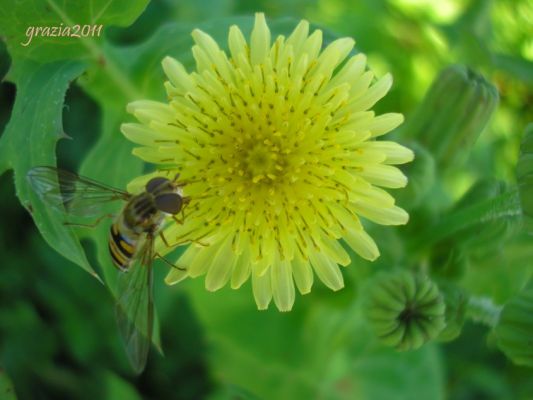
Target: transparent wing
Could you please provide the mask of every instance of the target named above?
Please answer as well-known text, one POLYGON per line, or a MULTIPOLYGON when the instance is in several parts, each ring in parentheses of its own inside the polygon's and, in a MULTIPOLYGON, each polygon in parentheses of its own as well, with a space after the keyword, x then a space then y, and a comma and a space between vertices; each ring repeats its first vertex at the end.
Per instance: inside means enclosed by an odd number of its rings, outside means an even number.
POLYGON ((29 170, 27 174, 27 178, 32 188, 45 203, 55 209, 76 216, 87 217, 102 214, 104 205, 111 201, 120 200, 128 200, 131 196, 129 193, 61 169, 45 166, 39 166, 29 170))
POLYGON ((153 282, 152 265, 154 254, 152 237, 147 236, 146 240, 137 254, 128 270, 120 273, 118 281, 117 292, 116 315, 120 334, 124 342, 129 360, 136 373, 141 373, 145 366, 152 339, 154 306, 153 301, 153 282))

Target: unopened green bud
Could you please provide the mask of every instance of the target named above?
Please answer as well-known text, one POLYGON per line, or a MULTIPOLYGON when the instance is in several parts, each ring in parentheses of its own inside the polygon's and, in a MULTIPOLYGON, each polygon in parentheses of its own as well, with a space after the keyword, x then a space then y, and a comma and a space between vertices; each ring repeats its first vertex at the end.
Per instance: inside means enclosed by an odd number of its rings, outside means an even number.
POLYGON ((481 75, 467 67, 460 65, 453 65, 444 69, 434 81, 426 95, 423 102, 406 128, 407 133, 422 143, 435 156, 438 166, 449 166, 456 163, 467 157, 469 150, 487 124, 499 100, 497 89, 481 75))
POLYGON ((519 187, 520 199, 522 208, 524 227, 529 234, 533 234, 533 124, 529 124, 526 128, 523 139, 522 139, 520 156, 517 165, 516 174, 519 187))
POLYGON ((445 325, 445 304, 436 284, 427 277, 406 271, 396 271, 381 274, 369 285, 366 301, 365 314, 375 333, 383 344, 394 347, 403 351, 416 349, 439 335, 445 325))
POLYGON ((520 293, 509 300, 504 306, 497 324, 494 330, 497 338, 498 347, 515 363, 519 365, 533 366, 533 280, 531 280, 527 286, 520 293))
POLYGON ((459 336, 465 321, 467 306, 467 297, 461 289, 455 285, 451 284, 439 284, 439 288, 443 296, 446 306, 446 310, 445 317, 446 325, 439 335, 438 340, 445 342, 453 340, 459 336))
POLYGON ((422 201, 433 185, 435 178, 435 162, 432 155, 421 145, 416 142, 408 144, 409 148, 415 153, 415 157, 413 161, 403 166, 402 169, 405 175, 409 177, 409 181, 407 187, 395 194, 399 205, 403 208, 410 210, 415 209, 422 201))

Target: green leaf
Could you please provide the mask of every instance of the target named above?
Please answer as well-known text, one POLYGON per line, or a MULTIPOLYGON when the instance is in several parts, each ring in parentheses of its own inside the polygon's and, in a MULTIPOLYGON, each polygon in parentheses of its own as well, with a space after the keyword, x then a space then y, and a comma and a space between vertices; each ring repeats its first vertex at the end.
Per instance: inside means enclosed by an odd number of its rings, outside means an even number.
POLYGON ((125 399, 130 400, 141 400, 142 398, 135 389, 133 385, 120 377, 110 372, 105 371, 104 376, 104 384, 106 389, 105 400, 125 399))
POLYGON ((506 221, 512 224, 516 220, 521 218, 522 212, 518 191, 515 187, 493 198, 488 198, 445 214, 435 223, 423 230, 418 234, 413 236, 410 240, 409 246, 412 252, 416 252, 421 251, 436 243, 460 232, 466 229, 472 229, 477 226, 482 228, 498 221, 506 221))
POLYGON ((6 0, 0 0, 0 32, 7 42, 9 52, 12 58, 32 59, 42 62, 46 62, 64 59, 99 58, 99 43, 102 39, 103 35, 99 37, 82 37, 80 28, 80 37, 70 37, 62 36, 54 37, 37 35, 36 31, 37 27, 60 27, 62 34, 67 27, 71 28, 75 25, 104 25, 103 29, 109 25, 128 26, 137 18, 147 5, 148 0, 120 0, 116 1, 104 0, 78 0, 72 1, 46 0, 22 0, 14 2, 6 0), (32 27, 34 28, 33 38, 29 41, 32 27))
POLYGON ((26 179, 26 173, 32 167, 38 165, 56 165, 55 147, 58 140, 65 137, 62 126, 62 116, 64 96, 70 82, 83 71, 83 64, 76 62, 63 62, 41 65, 30 62, 22 62, 18 64, 17 84, 17 95, 11 118, 0 141, 0 173, 13 168, 17 195, 23 206, 27 208, 44 238, 54 249, 71 261, 79 265, 94 276, 96 275, 86 258, 82 248, 74 233, 63 224, 64 220, 63 216, 44 205, 30 189, 26 179))
POLYGON ((356 377, 354 384, 357 389, 356 394, 350 399, 382 399, 393 400, 422 399, 443 399, 445 394, 443 374, 439 354, 434 346, 426 346, 418 351, 403 353, 396 353, 392 350, 376 349, 365 354, 355 360, 349 374, 356 377))
POLYGON ((237 386, 228 384, 220 387, 214 392, 209 395, 208 400, 259 400, 259 398, 252 394, 248 391, 237 386))
POLYGON ((0 369, 0 398, 4 400, 15 400, 18 398, 17 397, 14 390, 13 385, 9 377, 7 376, 6 371, 1 368, 0 369))
POLYGON ((493 54, 493 60, 496 67, 514 77, 530 85, 533 84, 533 62, 519 57, 502 54, 493 54))
POLYGON ((341 309, 324 305, 319 294, 312 293, 299 299, 297 307, 289 313, 280 313, 273 308, 259 313, 251 300, 249 286, 238 290, 222 289, 213 293, 206 292, 201 278, 183 283, 191 298, 196 313, 203 324, 210 349, 210 365, 215 377, 224 382, 231 382, 263 399, 299 399, 312 398, 335 399, 401 399, 422 398, 440 399, 443 391, 443 378, 440 359, 434 347, 429 345, 416 352, 400 353, 378 346, 368 327, 368 323, 361 316, 359 304, 351 304, 341 309))
POLYGON ((533 280, 530 280, 529 284, 517 295, 512 298, 505 304, 501 313, 500 318, 494 330, 498 341, 498 346, 515 364, 533 367, 533 280))

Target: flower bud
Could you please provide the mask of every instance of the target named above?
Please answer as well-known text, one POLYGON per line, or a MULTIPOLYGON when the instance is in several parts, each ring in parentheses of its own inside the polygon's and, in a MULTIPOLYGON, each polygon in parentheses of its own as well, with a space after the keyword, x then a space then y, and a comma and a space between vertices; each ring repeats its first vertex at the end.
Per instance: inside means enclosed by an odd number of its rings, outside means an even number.
POLYGON ((467 297, 463 291, 458 286, 451 284, 439 284, 439 288, 442 292, 446 307, 445 317, 446 325, 437 338, 440 341, 447 342, 453 340, 459 336, 465 321, 467 306, 467 297))
POLYGON ((445 325, 445 304, 436 284, 427 277, 407 271, 396 271, 381 274, 372 282, 367 294, 365 312, 368 319, 375 333, 383 344, 394 347, 399 350, 405 351, 419 348, 426 342, 435 338, 441 332, 445 325))
POLYGON ((405 128, 409 135, 415 138, 428 148, 436 158, 438 166, 448 166, 455 165, 468 155, 469 150, 487 124, 498 102, 499 97, 496 88, 481 75, 463 65, 453 65, 444 69, 434 81, 426 95, 422 104, 415 114, 409 126, 405 128))
POLYGON ((523 139, 522 139, 520 156, 517 165, 516 173, 518 183, 523 216, 524 227, 529 234, 533 234, 533 124, 529 124, 526 128, 523 139))
POLYGON ((524 290, 509 300, 504 306, 497 324, 494 329, 497 339, 498 347, 515 363, 519 365, 533 366, 533 280, 531 280, 524 290))

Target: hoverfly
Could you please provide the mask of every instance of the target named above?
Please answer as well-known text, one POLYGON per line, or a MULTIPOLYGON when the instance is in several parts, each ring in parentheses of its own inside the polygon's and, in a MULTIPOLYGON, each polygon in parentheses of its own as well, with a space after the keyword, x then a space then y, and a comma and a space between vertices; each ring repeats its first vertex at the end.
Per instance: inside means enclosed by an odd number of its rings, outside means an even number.
POLYGON ((142 372, 146 363, 152 337, 154 307, 152 289, 153 284, 152 261, 157 257, 178 269, 154 250, 154 240, 159 235, 165 244, 170 247, 162 232, 163 225, 168 215, 181 223, 176 217, 191 200, 187 197, 182 196, 181 188, 177 181, 178 176, 173 180, 162 177, 155 177, 147 182, 143 192, 135 195, 58 168, 42 166, 29 169, 27 177, 31 187, 44 203, 55 209, 72 216, 87 217, 99 217, 93 225, 70 224, 93 227, 108 215, 104 214, 104 206, 110 202, 120 200, 126 203, 119 214, 115 216, 110 228, 108 241, 110 257, 113 264, 119 271, 117 286, 116 311, 119 330, 124 342, 129 361, 137 373, 142 372))

